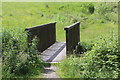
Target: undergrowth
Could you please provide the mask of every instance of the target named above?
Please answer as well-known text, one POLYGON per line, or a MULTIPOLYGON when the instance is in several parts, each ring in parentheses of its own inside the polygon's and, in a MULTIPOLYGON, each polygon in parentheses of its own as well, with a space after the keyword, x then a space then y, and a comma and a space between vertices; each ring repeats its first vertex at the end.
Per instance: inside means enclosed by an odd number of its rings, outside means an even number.
POLYGON ((85 54, 79 57, 75 57, 75 56, 70 57, 59 64, 59 66, 60 70, 57 72, 61 72, 59 73, 62 78, 118 78, 120 70, 119 65, 120 67, 119 60, 120 52, 118 52, 118 35, 116 34, 111 34, 111 36, 105 37, 104 38, 102 37, 96 39, 96 41, 94 41, 93 45, 90 50, 86 47, 88 50, 83 53, 85 54))
POLYGON ((37 41, 36 43, 37 38, 33 39, 32 46, 30 47, 28 47, 27 37, 27 33, 23 31, 24 32, 12 32, 15 34, 10 33, 9 30, 3 30, 2 43, 2 77, 4 78, 23 77, 28 77, 36 75, 40 75, 44 65, 43 64, 42 60, 40 58, 38 51, 36 49, 36 45, 37 41))

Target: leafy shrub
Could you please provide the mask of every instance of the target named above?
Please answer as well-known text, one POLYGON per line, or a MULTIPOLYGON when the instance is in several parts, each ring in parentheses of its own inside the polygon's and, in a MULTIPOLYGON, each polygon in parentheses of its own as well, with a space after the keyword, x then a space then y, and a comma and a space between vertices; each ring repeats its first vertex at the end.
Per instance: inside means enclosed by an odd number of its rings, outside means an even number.
POLYGON ((2 51, 2 55, 3 53, 2 57, 3 61, 2 59, 3 63, 2 61, 3 66, 2 71, 4 79, 5 78, 14 77, 18 77, 22 76, 25 77, 37 74, 41 71, 43 67, 43 63, 39 56, 37 51, 36 48, 36 39, 33 40, 32 45, 31 47, 28 47, 27 38, 27 36, 25 32, 19 32, 18 31, 19 35, 16 33, 17 34, 12 34, 11 32, 3 30, 2 43, 3 44, 2 51))
POLYGON ((49 8, 49 6, 47 5, 44 6, 47 8, 49 8))
POLYGON ((102 38, 99 39, 94 45, 91 51, 86 52, 85 56, 86 60, 90 60, 90 64, 89 62, 88 65, 87 65, 89 73, 86 74, 86 76, 90 77, 94 78, 92 77, 109 78, 117 78, 118 76, 119 70, 118 65, 119 67, 118 58, 118 52, 119 54, 117 46, 118 46, 118 44, 117 35, 111 35, 110 37, 102 38))
POLYGON ((95 10, 93 3, 85 3, 81 5, 81 8, 82 12, 88 14, 88 13, 93 14, 95 10))
POLYGON ((120 70, 119 65, 120 67, 119 60, 119 54, 120 52, 118 52, 118 46, 117 48, 118 44, 118 36, 116 35, 111 35, 111 36, 104 38, 98 38, 94 44, 94 45, 90 51, 85 52, 83 56, 79 57, 71 57, 67 59, 61 63, 60 63, 59 67, 60 66, 61 77, 74 78, 118 78, 120 70))
POLYGON ((74 51, 75 54, 82 54, 86 52, 86 51, 90 51, 92 48, 93 44, 91 43, 84 42, 80 42, 76 47, 76 49, 74 51))
POLYGON ((89 13, 93 14, 95 9, 93 4, 91 4, 93 3, 89 4, 88 11, 89 9, 89 13))

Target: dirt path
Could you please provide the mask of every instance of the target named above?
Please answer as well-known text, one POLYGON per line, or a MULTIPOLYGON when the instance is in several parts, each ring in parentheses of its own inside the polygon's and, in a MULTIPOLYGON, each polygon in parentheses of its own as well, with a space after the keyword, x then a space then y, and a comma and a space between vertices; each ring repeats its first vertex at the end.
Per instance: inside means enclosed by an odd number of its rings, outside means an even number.
POLYGON ((52 61, 51 63, 50 61, 50 65, 45 66, 44 70, 42 74, 43 74, 43 78, 57 78, 57 80, 60 80, 60 77, 57 75, 56 70, 59 69, 55 66, 51 64, 54 63, 58 63, 62 60, 66 58, 66 47, 64 47, 64 49, 60 52, 59 53, 52 61))
POLYGON ((59 78, 59 77, 56 73, 57 67, 50 65, 52 66, 46 67, 44 69, 43 78, 59 78))
POLYGON ((66 58, 66 47, 51 61, 53 62, 50 62, 50 65, 45 66, 44 70, 42 74, 43 74, 43 78, 57 78, 57 80, 60 80, 60 77, 57 75, 56 70, 59 69, 55 66, 51 64, 54 63, 58 63, 62 60, 66 58))

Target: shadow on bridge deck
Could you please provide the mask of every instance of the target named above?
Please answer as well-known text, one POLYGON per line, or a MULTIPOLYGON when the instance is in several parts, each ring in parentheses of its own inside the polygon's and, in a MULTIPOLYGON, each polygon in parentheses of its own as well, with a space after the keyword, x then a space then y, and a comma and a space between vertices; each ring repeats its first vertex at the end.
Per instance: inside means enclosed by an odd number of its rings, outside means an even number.
POLYGON ((44 51, 42 52, 40 56, 42 60, 49 63, 53 63, 58 62, 66 58, 66 43, 64 42, 55 42, 55 43, 44 51))

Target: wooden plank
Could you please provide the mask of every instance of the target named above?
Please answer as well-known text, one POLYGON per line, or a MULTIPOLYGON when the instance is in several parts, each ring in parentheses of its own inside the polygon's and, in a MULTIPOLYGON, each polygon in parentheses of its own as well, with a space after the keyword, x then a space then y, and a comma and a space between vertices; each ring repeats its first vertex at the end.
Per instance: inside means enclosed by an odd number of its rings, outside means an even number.
POLYGON ((55 43, 44 51, 42 52, 40 56, 43 61, 48 62, 52 62, 57 55, 65 48, 66 44, 63 42, 57 42, 55 43))
POLYGON ((64 30, 70 29, 74 27, 76 25, 80 23, 81 22, 77 22, 73 24, 64 28, 64 30))
POLYGON ((66 50, 67 54, 69 54, 73 53, 74 50, 78 44, 80 40, 80 35, 79 30, 80 32, 79 28, 80 22, 77 22, 63 29, 66 31, 66 50))
POLYGON ((39 40, 37 46, 38 51, 41 52, 42 52, 56 42, 56 22, 52 23, 51 23, 38 26, 28 28, 24 29, 28 31, 28 43, 31 43, 33 38, 36 36, 37 36, 39 40))
POLYGON ((47 25, 56 24, 58 22, 55 22, 51 23, 40 25, 32 27, 26 28, 24 29, 27 30, 33 29, 37 28, 38 30, 38 26, 40 28, 47 26, 47 25))

